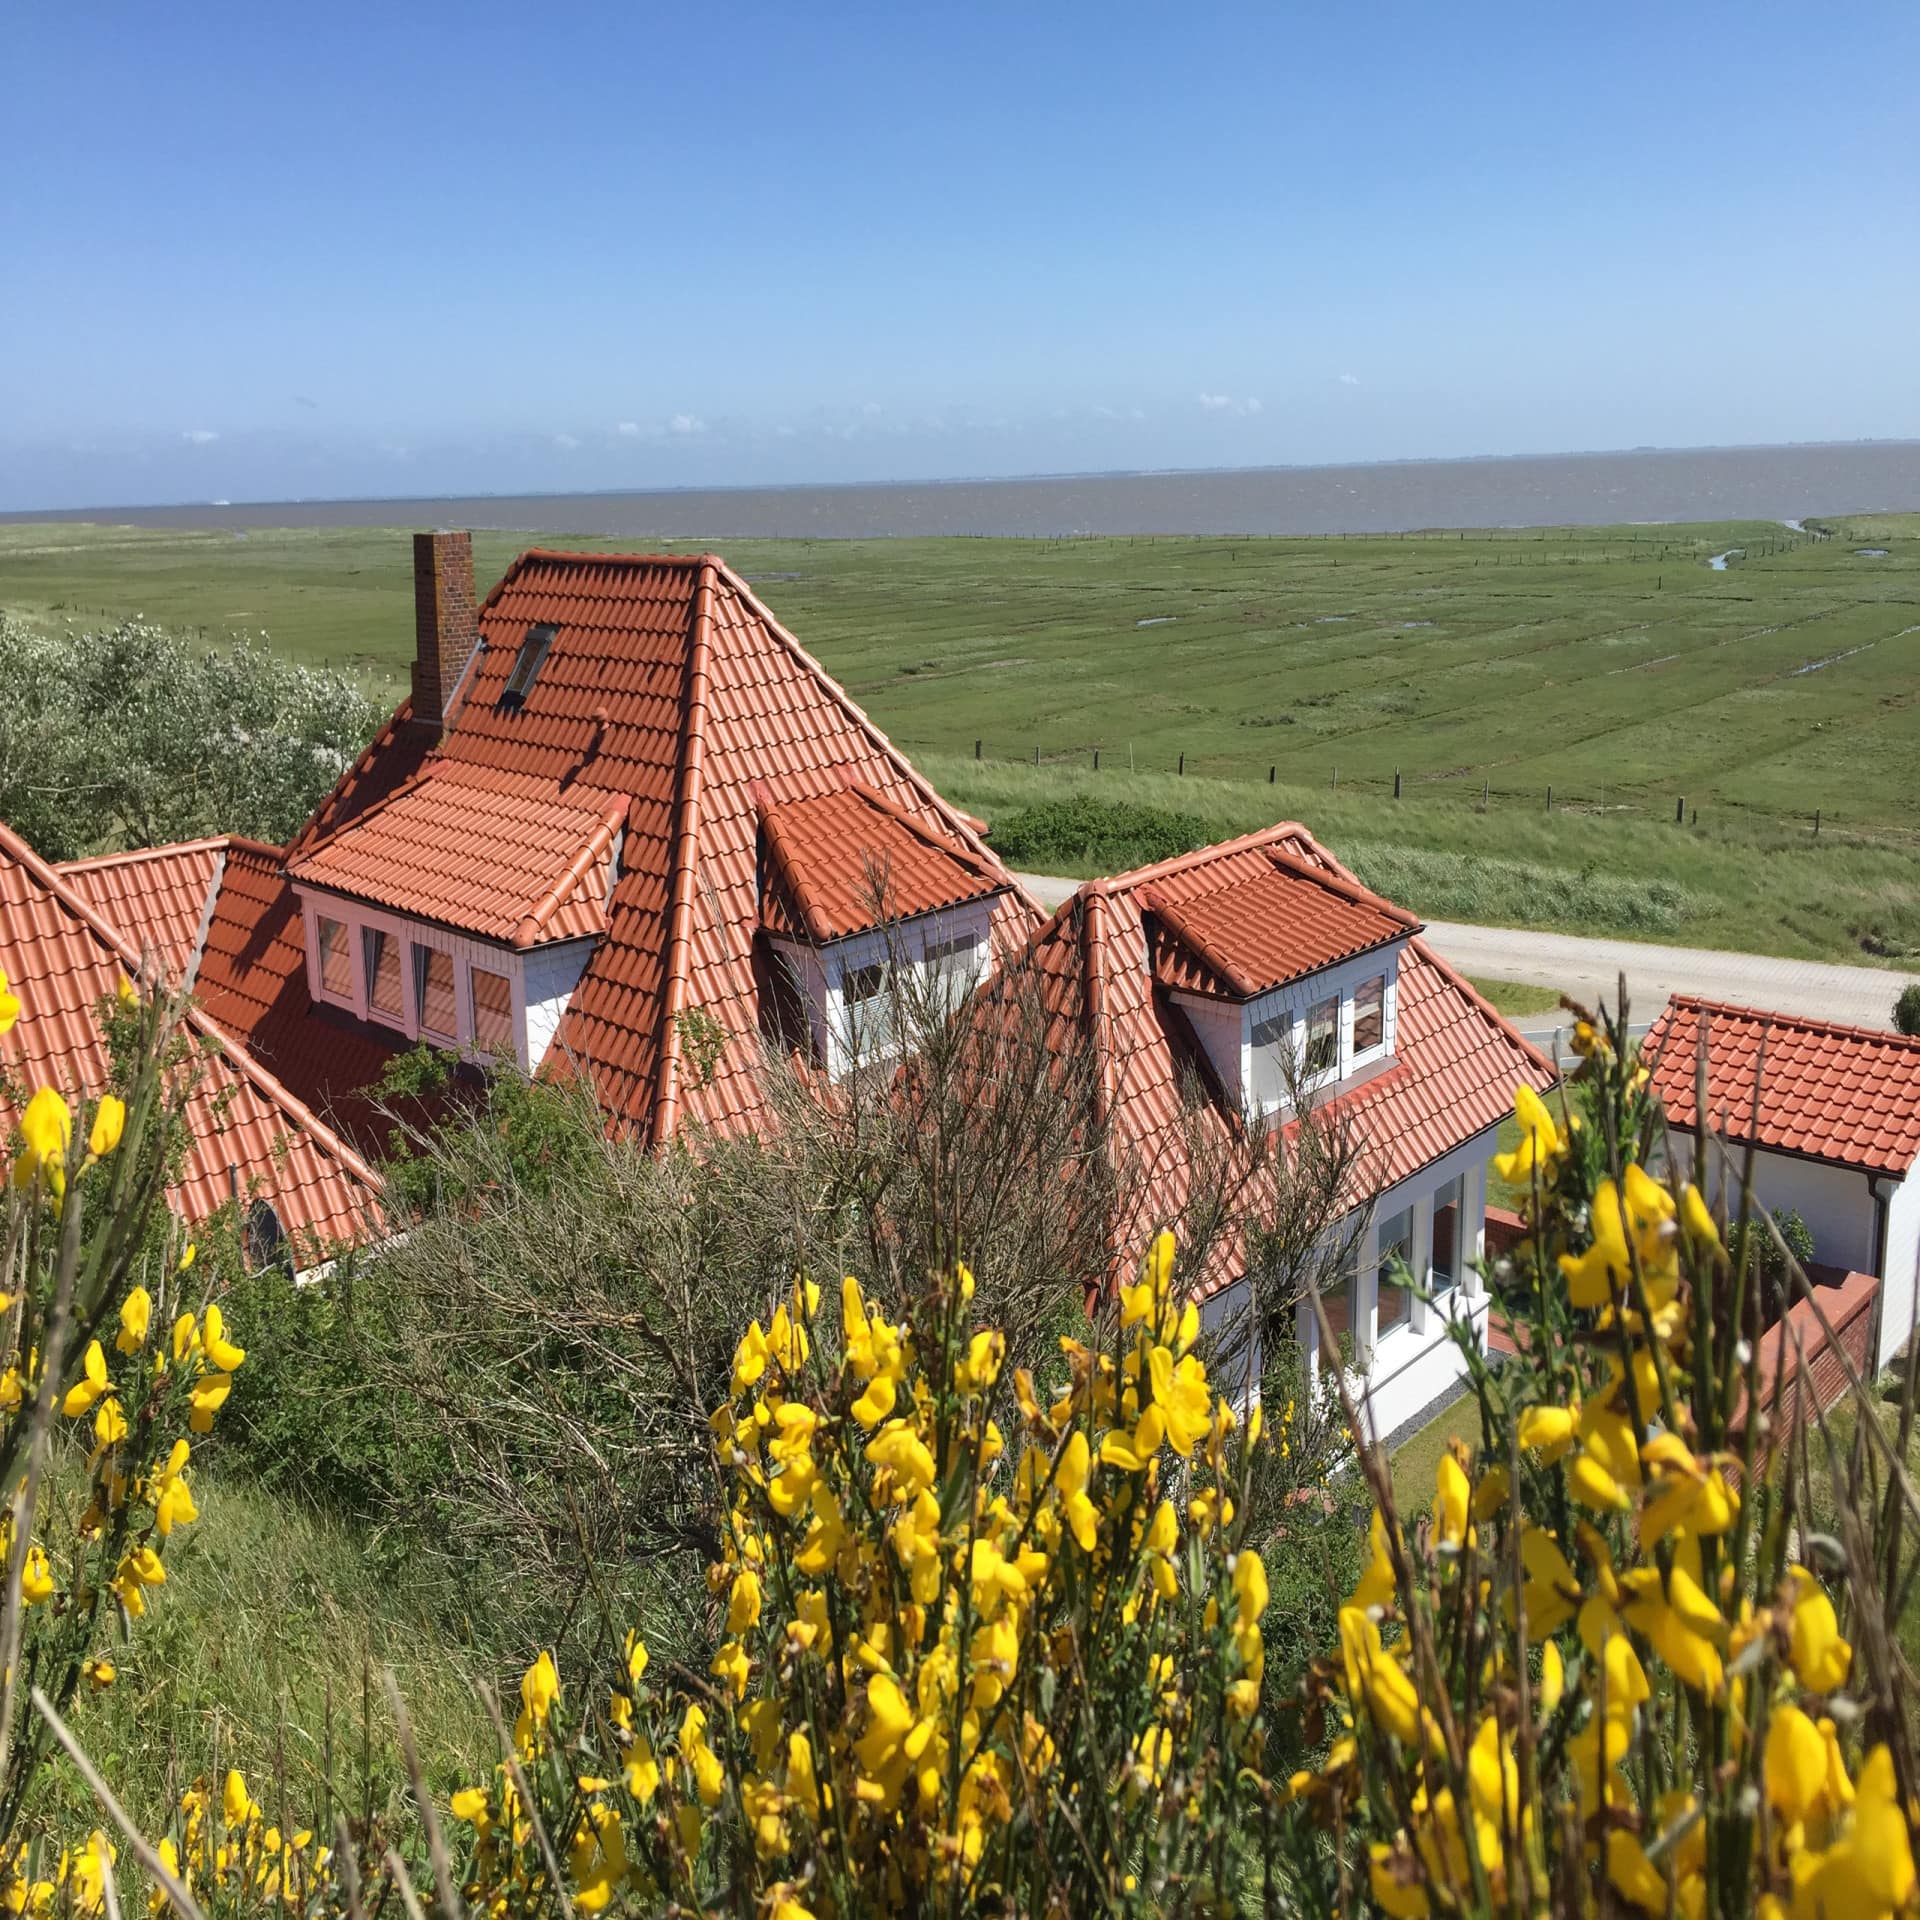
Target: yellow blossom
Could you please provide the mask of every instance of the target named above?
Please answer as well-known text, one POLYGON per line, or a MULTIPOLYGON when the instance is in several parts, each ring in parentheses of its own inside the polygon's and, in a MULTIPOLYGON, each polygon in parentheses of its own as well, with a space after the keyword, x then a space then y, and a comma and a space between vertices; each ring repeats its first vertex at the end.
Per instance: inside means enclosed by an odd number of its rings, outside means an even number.
POLYGON ((124 1102, 116 1095, 106 1094, 99 1101, 89 1135, 88 1150, 91 1157, 97 1160, 111 1154, 118 1146, 124 1133, 126 1110, 124 1102))

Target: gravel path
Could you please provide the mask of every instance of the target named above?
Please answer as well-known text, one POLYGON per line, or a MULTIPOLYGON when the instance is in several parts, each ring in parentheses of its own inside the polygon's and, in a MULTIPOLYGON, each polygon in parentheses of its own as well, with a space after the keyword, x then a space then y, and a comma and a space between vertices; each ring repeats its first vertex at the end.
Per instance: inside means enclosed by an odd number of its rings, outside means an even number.
MULTIPOLYGON (((1920 976, 1875 968, 1437 921, 1428 923, 1427 939, 1452 965, 1470 976, 1552 988, 1588 1000, 1614 994, 1619 973, 1625 970, 1635 1024, 1651 1020, 1675 992, 1784 1012, 1890 1030, 1892 1006, 1903 986, 1920 981, 1920 976)), ((1078 882, 1054 876, 1022 874, 1015 876, 1050 910, 1070 896, 1078 882)), ((1557 1021, 1543 1014, 1516 1022, 1529 1032, 1550 1031, 1557 1021)))

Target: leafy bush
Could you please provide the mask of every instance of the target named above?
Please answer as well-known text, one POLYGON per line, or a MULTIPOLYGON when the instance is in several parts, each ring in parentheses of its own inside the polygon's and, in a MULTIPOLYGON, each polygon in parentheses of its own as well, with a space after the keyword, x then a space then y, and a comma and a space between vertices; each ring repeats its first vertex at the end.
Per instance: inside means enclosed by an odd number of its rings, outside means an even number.
POLYGON ((1893 1023, 1897 1032, 1910 1037, 1920 1037, 1920 984, 1906 986, 1896 1000, 1893 1011, 1893 1023))
POLYGON ((385 717, 346 677, 285 662, 261 644, 238 642, 225 649, 203 649, 181 635, 135 619, 105 630, 51 636, 0 617, 0 639, 12 668, 0 685, 0 816, 48 859, 61 860, 119 845, 149 845, 230 831, 281 844, 298 828, 385 717))
POLYGON ((1008 865, 1026 871, 1116 873, 1147 865, 1207 845, 1215 836, 1207 823, 1193 815, 1131 803, 1102 801, 1081 794, 1016 810, 995 821, 991 836, 993 848, 1008 865))

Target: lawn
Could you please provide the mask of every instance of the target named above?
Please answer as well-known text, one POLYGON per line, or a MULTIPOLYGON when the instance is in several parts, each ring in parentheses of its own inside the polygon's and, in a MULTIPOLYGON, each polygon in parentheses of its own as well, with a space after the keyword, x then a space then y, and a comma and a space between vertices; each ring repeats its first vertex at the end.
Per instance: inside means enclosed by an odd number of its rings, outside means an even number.
MULTIPOLYGON (((1766 523, 1294 540, 930 540, 730 543, 727 559, 957 803, 988 813, 1079 790, 1177 808, 1231 831, 1301 817, 1377 885, 1426 914, 1858 960, 1920 951, 1920 754, 1913 750, 1920 685, 1920 516, 1876 517, 1815 540, 1766 523), (1748 557, 1712 572, 1707 556, 1743 545, 1748 557)), ((0 604, 40 621, 96 621, 136 612, 213 637, 262 629, 293 656, 352 667, 398 697, 411 647, 410 543, 397 531, 190 532, 69 525, 0 526, 0 604)), ((484 587, 533 535, 481 533, 475 544, 484 587)))
POLYGON ((1523 983, 1515 983, 1476 978, 1470 978, 1470 984, 1501 1013, 1515 1020, 1559 1010, 1561 995, 1554 990, 1523 983))

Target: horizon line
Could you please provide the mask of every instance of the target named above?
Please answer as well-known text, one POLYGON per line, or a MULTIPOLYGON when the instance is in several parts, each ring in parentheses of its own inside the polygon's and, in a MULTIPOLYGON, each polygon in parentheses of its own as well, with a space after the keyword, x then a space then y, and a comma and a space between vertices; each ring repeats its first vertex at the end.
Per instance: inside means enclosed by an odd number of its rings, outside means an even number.
POLYGON ((1894 435, 1851 438, 1568 449, 1542 453, 1509 452, 1391 457, 1373 460, 1278 462, 1232 465, 1140 467, 880 479, 741 482, 577 488, 465 488, 416 493, 320 494, 207 499, 203 497, 0 509, 0 524, 70 520, 92 523, 101 515, 206 509, 404 505, 446 501, 567 500, 731 494, 833 492, 1059 484, 1065 482, 1297 473, 1336 473, 1407 467, 1613 459, 1875 447, 1920 447, 1920 436, 1894 435))

